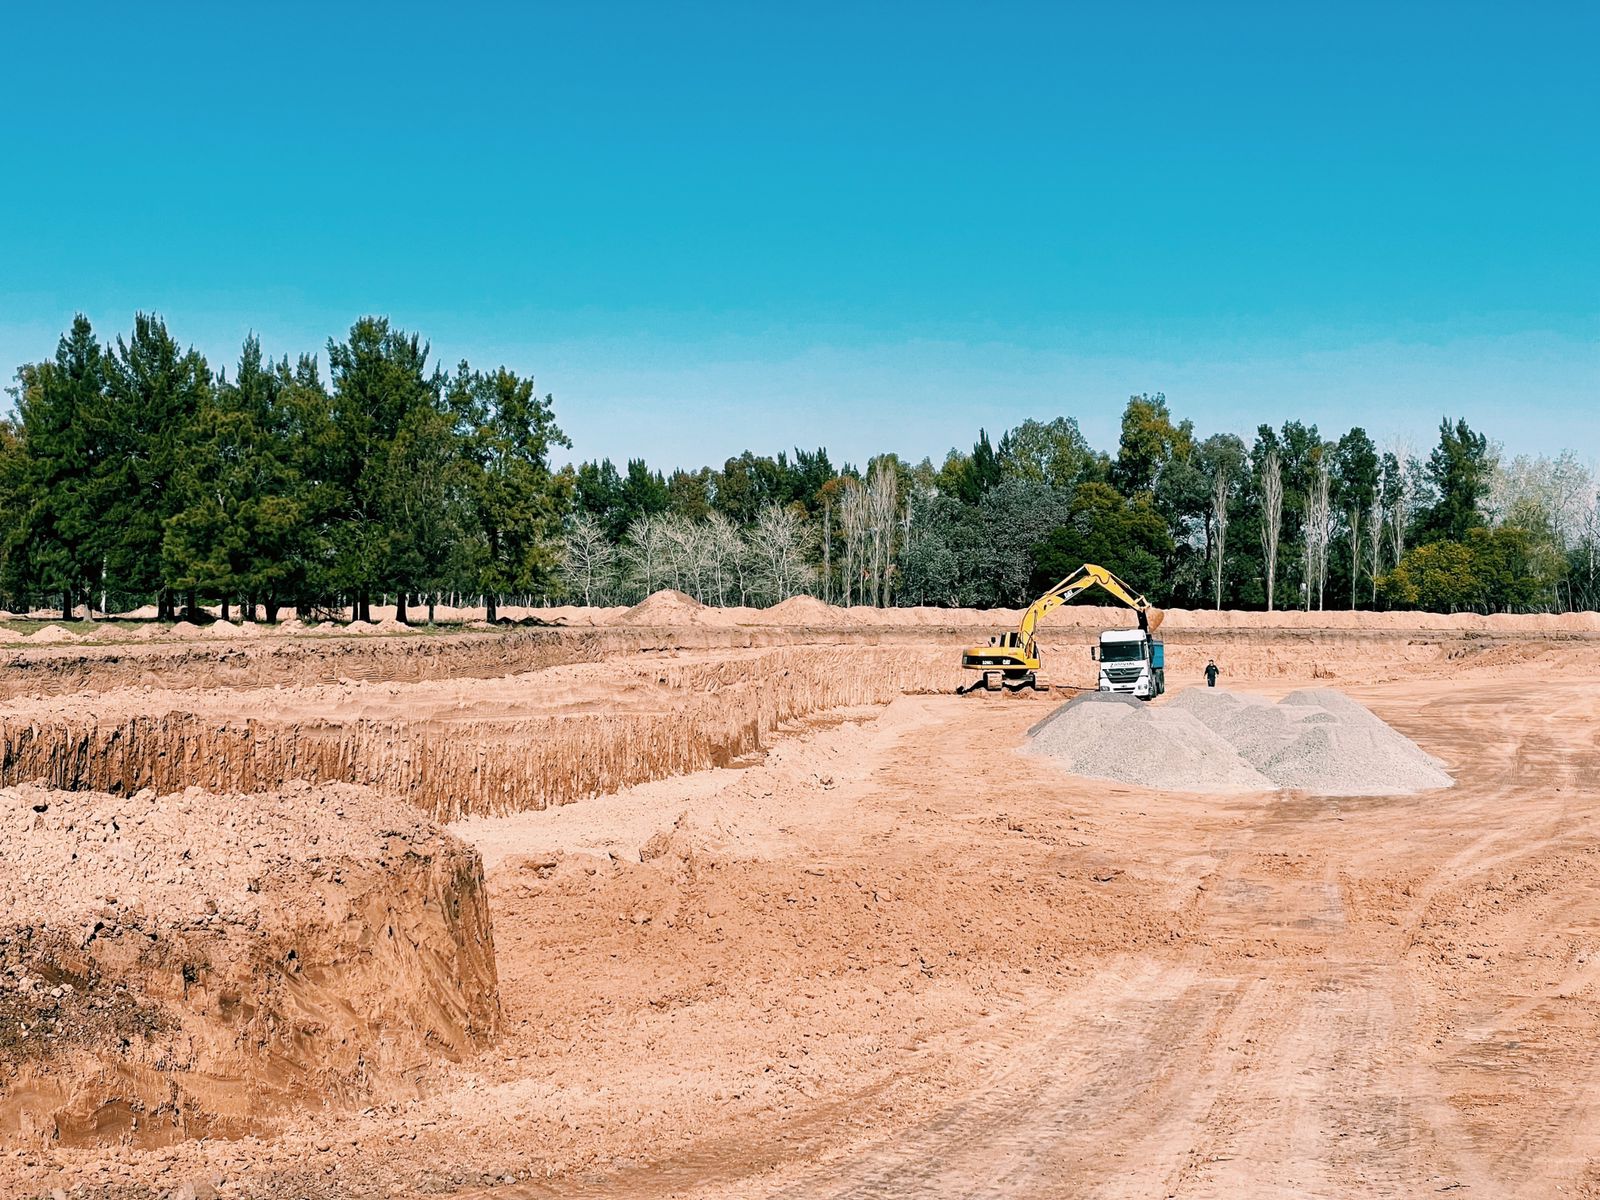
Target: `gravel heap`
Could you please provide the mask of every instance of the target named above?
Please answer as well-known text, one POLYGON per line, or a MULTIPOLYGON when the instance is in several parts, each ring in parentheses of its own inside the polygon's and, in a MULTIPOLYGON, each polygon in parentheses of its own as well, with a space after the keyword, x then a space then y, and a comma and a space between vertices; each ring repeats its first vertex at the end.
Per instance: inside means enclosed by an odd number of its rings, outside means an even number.
POLYGON ((1055 758, 1075 774, 1111 779, 1141 787, 1199 792, 1240 792, 1294 789, 1327 795, 1376 795, 1418 792, 1453 785, 1440 760, 1428 754, 1361 705, 1333 689, 1303 689, 1276 703, 1223 690, 1192 688, 1179 693, 1166 705, 1149 706, 1118 695, 1092 693, 1076 698, 1031 729, 1027 751, 1055 758))

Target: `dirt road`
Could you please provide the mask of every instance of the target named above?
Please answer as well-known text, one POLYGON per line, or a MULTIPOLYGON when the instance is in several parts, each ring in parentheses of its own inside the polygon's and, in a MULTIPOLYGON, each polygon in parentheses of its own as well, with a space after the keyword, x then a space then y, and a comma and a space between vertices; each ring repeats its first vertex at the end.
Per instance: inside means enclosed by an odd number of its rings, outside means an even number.
MULTIPOLYGON (((1037 706, 923 698, 871 733, 878 766, 855 794, 853 834, 830 819, 794 833, 800 846, 825 834, 833 861, 859 856, 885 875, 931 860, 955 876, 1001 871, 993 898, 967 921, 1017 925, 1011 946, 962 947, 964 985, 1008 992, 989 1014, 952 1014, 941 996, 927 1010, 944 1028, 923 1047, 833 1088, 828 1104, 742 1121, 737 1103, 706 1114, 706 1124, 739 1123, 681 1158, 527 1191, 528 1195, 879 1197, 1411 1196, 1437 1192, 1512 1197, 1594 1194, 1600 1185, 1595 946, 1600 915, 1600 755, 1594 735, 1600 704, 1592 681, 1545 686, 1424 682, 1376 687, 1356 695, 1453 766, 1460 787, 1406 800, 1267 797, 1230 801, 1144 795, 1071 781, 1010 752, 1037 706)), ((833 998, 852 1004, 848 983, 833 998)))

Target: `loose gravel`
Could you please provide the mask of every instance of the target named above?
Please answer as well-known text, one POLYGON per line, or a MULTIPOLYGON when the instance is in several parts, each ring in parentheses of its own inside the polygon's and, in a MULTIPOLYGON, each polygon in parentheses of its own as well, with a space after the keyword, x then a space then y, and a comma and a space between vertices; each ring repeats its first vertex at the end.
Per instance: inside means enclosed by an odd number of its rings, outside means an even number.
POLYGON ((1415 793, 1453 785, 1440 760, 1422 750, 1359 703, 1332 689, 1302 689, 1274 704, 1264 699, 1223 690, 1190 688, 1161 705, 1141 705, 1124 697, 1094 693, 1071 700, 1030 730, 1026 751, 1053 758, 1075 774, 1110 779, 1146 788, 1200 792, 1250 792, 1291 789, 1326 795, 1378 795, 1415 793))

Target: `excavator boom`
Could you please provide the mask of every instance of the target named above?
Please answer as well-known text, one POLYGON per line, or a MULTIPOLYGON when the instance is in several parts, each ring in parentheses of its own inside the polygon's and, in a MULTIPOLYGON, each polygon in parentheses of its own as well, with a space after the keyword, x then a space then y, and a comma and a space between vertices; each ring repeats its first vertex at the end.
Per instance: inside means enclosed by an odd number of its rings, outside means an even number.
POLYGON ((1039 688, 1037 672, 1041 666, 1034 635, 1040 620, 1053 609, 1074 599, 1089 588, 1100 587, 1137 613, 1140 628, 1148 633, 1160 626, 1164 614, 1110 571, 1096 564, 1084 564, 1033 602, 1024 613, 1015 632, 1007 632, 992 639, 989 645, 970 648, 963 653, 962 667, 983 672, 975 683, 957 690, 963 693, 983 686, 988 691, 991 675, 998 674, 1003 687, 1014 690, 1030 687, 1039 688))

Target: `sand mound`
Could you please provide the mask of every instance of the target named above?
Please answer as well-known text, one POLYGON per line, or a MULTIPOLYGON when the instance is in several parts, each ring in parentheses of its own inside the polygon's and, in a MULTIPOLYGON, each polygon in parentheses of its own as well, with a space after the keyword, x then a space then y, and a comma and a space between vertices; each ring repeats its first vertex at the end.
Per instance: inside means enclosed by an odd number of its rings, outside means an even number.
POLYGON ((662 589, 608 622, 623 625, 643 624, 668 626, 685 624, 696 625, 722 624, 721 614, 683 592, 672 589, 662 589))
POLYGON ((210 638, 233 639, 244 635, 240 627, 228 621, 218 620, 205 628, 204 633, 210 638))
POLYGON ((771 624, 834 627, 848 622, 850 618, 846 611, 828 604, 817 598, 805 594, 789 598, 762 611, 761 618, 771 624))
POLYGON ((83 641, 82 636, 58 625, 49 625, 22 639, 32 644, 52 644, 75 643, 83 641))
POLYGON ((1070 701, 1030 730, 1027 751, 1055 758, 1077 774, 1112 779, 1142 787, 1202 792, 1295 789, 1329 795, 1377 795, 1409 793, 1447 787, 1454 783, 1439 762, 1360 704, 1331 689, 1304 689, 1277 703, 1221 690, 1190 688, 1161 706, 1141 706, 1135 701, 1096 693, 1070 701))

